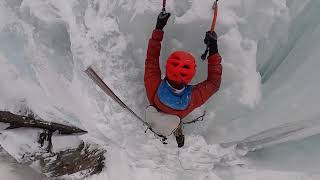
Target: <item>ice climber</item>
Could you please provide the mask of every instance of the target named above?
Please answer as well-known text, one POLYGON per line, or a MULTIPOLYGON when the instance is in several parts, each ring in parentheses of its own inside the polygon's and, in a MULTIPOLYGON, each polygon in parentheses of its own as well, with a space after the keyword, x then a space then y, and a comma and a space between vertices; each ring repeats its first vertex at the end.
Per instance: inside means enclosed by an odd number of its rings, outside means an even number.
POLYGON ((157 117, 150 116, 148 121, 151 125, 159 123, 155 121, 167 121, 172 116, 177 117, 179 121, 172 131, 176 138, 178 147, 182 147, 184 144, 184 138, 181 120, 194 110, 196 108, 202 105, 214 94, 218 91, 221 83, 222 70, 221 57, 218 52, 217 39, 216 33, 208 31, 205 35, 204 43, 206 44, 209 50, 208 65, 208 76, 206 80, 196 85, 188 85, 191 81, 196 73, 196 61, 191 53, 184 51, 175 51, 169 56, 166 62, 166 75, 164 79, 161 79, 161 72, 159 64, 159 59, 161 48, 161 43, 164 34, 163 29, 165 27, 170 16, 170 13, 162 12, 158 15, 156 27, 153 31, 148 45, 146 61, 145 62, 145 69, 144 80, 147 96, 153 110, 161 114, 157 117))

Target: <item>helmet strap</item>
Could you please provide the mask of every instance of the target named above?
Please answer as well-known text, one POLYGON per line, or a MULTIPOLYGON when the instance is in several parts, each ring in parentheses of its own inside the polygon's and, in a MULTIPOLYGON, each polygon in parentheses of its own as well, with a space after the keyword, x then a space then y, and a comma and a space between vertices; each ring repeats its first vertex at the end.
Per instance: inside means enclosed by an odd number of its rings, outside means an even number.
POLYGON ((167 77, 165 78, 168 83, 173 89, 177 90, 181 90, 181 89, 185 88, 186 85, 182 83, 178 83, 174 81, 169 80, 167 77))

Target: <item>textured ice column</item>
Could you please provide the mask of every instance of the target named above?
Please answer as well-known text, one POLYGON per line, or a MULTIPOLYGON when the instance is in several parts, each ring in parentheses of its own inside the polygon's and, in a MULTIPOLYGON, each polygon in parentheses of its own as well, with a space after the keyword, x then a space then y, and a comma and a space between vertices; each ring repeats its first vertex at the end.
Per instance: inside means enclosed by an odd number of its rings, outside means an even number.
MULTIPOLYGON (((273 56, 269 61, 265 62, 265 66, 270 70, 265 71, 265 68, 260 69, 264 77, 263 92, 263 99, 260 105, 252 112, 246 116, 236 120, 225 127, 232 133, 225 134, 224 139, 237 140, 260 132, 287 124, 297 124, 304 131, 300 131, 300 138, 315 134, 319 131, 319 124, 320 114, 318 108, 320 104, 320 97, 319 93, 320 87, 318 76, 320 75, 318 69, 320 65, 319 59, 320 55, 318 48, 320 44, 320 21, 317 17, 318 9, 320 5, 319 1, 310 1, 298 15, 294 16, 289 27, 288 39, 280 48, 273 51, 273 56)), ((295 133, 294 139, 299 137, 299 133, 295 133)), ((271 130, 269 136, 273 135, 271 130)))

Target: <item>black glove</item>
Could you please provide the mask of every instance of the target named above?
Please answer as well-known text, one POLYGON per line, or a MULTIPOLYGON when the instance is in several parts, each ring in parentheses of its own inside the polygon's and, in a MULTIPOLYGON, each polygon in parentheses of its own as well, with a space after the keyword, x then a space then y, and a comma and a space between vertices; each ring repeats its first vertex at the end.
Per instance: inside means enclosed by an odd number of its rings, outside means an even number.
POLYGON ((164 30, 163 29, 167 23, 168 20, 171 14, 170 13, 162 12, 158 15, 158 17, 156 27, 156 29, 164 30))
POLYGON ((209 31, 207 32, 206 33, 206 38, 205 36, 204 42, 207 46, 209 50, 209 56, 213 55, 214 54, 218 53, 217 37, 217 34, 214 32, 209 31))

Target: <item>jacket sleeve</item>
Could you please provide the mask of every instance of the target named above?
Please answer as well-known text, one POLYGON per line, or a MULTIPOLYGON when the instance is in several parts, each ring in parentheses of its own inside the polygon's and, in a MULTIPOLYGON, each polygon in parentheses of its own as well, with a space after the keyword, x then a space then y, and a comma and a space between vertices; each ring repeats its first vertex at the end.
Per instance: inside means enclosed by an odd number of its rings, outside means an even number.
POLYGON ((193 87, 193 102, 195 107, 198 107, 205 103, 211 96, 219 90, 221 82, 222 73, 221 56, 217 53, 218 54, 211 55, 208 59, 208 75, 207 80, 204 81, 198 84, 193 87))
POLYGON ((149 42, 147 51, 147 55, 145 63, 145 70, 144 79, 145 87, 148 99, 150 103, 150 104, 154 104, 154 97, 157 91, 159 85, 161 81, 161 72, 159 64, 159 60, 161 48, 161 40, 162 42, 164 31, 155 29, 152 34, 152 36, 149 42))

